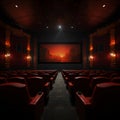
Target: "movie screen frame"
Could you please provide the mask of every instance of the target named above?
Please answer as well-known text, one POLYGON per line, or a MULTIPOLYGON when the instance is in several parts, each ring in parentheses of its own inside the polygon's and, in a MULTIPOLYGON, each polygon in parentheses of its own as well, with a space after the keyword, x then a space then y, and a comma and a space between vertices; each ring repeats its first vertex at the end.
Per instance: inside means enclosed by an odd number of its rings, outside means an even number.
POLYGON ((78 63, 82 64, 82 44, 81 42, 79 43, 39 43, 38 48, 38 62, 39 64, 44 63, 78 63))

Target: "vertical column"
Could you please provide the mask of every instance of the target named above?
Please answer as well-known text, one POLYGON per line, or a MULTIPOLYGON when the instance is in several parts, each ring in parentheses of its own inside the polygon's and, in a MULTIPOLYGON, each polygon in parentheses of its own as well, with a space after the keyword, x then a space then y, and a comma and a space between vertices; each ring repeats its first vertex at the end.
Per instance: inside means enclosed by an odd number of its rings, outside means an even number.
POLYGON ((92 37, 94 36, 90 35, 90 44, 89 48, 90 56, 89 54, 90 67, 91 69, 93 66, 93 58, 94 60, 93 53, 93 38, 92 37))
POLYGON ((115 67, 116 63, 116 59, 115 46, 115 29, 111 29, 110 34, 110 52, 111 62, 111 66, 112 68, 115 67))
POLYGON ((10 68, 10 57, 11 59, 10 48, 11 44, 10 43, 10 32, 7 28, 6 32, 5 45, 5 66, 6 68, 10 68))
POLYGON ((30 67, 31 65, 31 59, 32 59, 31 55, 31 51, 30 42, 30 36, 27 36, 28 40, 27 47, 27 58, 26 56, 27 62, 27 67, 30 67))
POLYGON ((33 65, 34 69, 37 69, 38 63, 38 49, 37 40, 38 39, 34 38, 33 43, 33 65))

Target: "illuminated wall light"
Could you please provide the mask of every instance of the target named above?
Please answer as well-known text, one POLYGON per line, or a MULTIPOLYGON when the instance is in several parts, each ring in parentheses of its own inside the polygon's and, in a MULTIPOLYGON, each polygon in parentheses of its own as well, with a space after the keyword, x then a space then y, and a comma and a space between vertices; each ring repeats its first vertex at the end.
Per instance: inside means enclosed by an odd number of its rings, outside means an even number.
POLYGON ((7 58, 11 56, 11 54, 10 53, 6 53, 4 56, 6 57, 4 58, 7 58))
POLYGON ((30 51, 31 50, 29 44, 27 47, 27 51, 30 51))
POLYGON ((94 50, 93 49, 93 46, 90 46, 90 51, 94 50))
POLYGON ((10 47, 10 41, 8 40, 5 41, 5 46, 8 47, 10 47))
POLYGON ((90 55, 89 58, 90 61, 94 59, 94 56, 92 55, 90 55))
POLYGON ((115 40, 111 40, 110 45, 110 46, 114 46, 115 44, 115 40))
POLYGON ((113 52, 111 52, 110 55, 112 57, 116 57, 116 54, 113 52))
POLYGON ((27 55, 26 58, 27 62, 27 66, 30 67, 31 63, 31 61, 32 57, 29 55, 27 55))
POLYGON ((28 61, 31 61, 32 57, 29 55, 27 55, 26 58, 28 61))

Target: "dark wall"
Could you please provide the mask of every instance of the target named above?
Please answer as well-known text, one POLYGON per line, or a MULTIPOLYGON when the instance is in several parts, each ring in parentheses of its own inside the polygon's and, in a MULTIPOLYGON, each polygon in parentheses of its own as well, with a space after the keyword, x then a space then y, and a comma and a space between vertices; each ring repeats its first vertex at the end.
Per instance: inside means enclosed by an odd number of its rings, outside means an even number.
POLYGON ((0 70, 6 70, 23 69, 27 69, 29 68, 27 58, 28 50, 27 52, 28 37, 29 35, 18 29, 8 25, 0 21, 0 70))
POLYGON ((81 41, 84 36, 80 31, 76 29, 71 29, 73 30, 47 30, 39 31, 41 32, 37 35, 38 41, 38 42, 49 43, 74 43, 75 41, 75 43, 79 42, 77 43, 81 42, 81 41))
POLYGON ((106 27, 102 28, 93 34, 91 34, 92 38, 91 42, 93 47, 93 48, 92 52, 90 51, 92 53, 93 57, 93 59, 91 59, 91 68, 94 69, 92 68, 101 69, 105 69, 120 70, 120 21, 116 21, 116 22, 106 27))
POLYGON ((4 28, 0 26, 0 69, 1 69, 5 67, 5 63, 4 65, 5 61, 4 57, 5 49, 5 29, 4 28))

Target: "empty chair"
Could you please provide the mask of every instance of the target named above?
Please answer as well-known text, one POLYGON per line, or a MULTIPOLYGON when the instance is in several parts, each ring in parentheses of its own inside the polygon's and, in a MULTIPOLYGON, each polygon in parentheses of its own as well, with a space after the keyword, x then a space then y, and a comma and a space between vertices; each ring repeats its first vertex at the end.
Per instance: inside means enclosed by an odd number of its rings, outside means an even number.
POLYGON ((80 92, 76 92, 76 109, 80 120, 111 120, 120 119, 120 109, 119 111, 120 105, 120 84, 111 82, 107 82, 105 83, 101 83, 96 85, 91 96, 89 97, 83 96, 85 95, 78 93, 80 92))
POLYGON ((38 74, 40 75, 39 76, 43 78, 44 80, 44 82, 49 82, 50 83, 50 87, 52 90, 53 84, 55 81, 55 77, 54 76, 49 74, 50 73, 42 72, 38 74))
POLYGON ((116 76, 118 77, 114 77, 111 79, 111 83, 112 82, 120 83, 120 76, 116 76))
POLYGON ((97 77, 92 77, 90 83, 90 85, 89 85, 91 89, 91 94, 96 84, 100 83, 109 82, 111 80, 109 78, 102 76, 95 76, 97 77))
POLYGON ((0 75, 0 77, 4 77, 7 78, 8 76, 8 74, 7 73, 1 72, 0 75))
POLYGON ((0 84, 7 82, 6 78, 4 77, 0 77, 0 84))
POLYGON ((70 96, 71 101, 74 105, 75 94, 77 90, 78 91, 82 93, 83 93, 83 94, 88 96, 89 94, 89 88, 90 78, 85 76, 77 76, 79 77, 75 77, 71 82, 68 82, 68 89, 70 96))
POLYGON ((26 84, 12 82, 8 82, 6 83, 0 84, 0 111, 1 115, 0 117, 3 117, 4 120, 12 119, 13 120, 23 120, 27 119, 32 120, 40 120, 43 111, 44 105, 44 93, 42 92, 39 94, 37 94, 33 97, 31 97, 27 88, 26 84))
POLYGON ((42 91, 44 92, 45 103, 47 104, 49 96, 49 92, 51 88, 50 87, 50 82, 46 82, 43 78, 44 77, 40 77, 35 76, 31 77, 28 77, 27 80, 28 89, 29 89, 31 96, 33 96, 37 93, 38 93, 42 91))
POLYGON ((24 77, 18 76, 14 76, 16 77, 12 77, 8 78, 8 82, 14 82, 25 83, 26 85, 26 79, 24 77))
POLYGON ((119 77, 120 76, 119 72, 114 72, 110 74, 110 78, 112 79, 114 77, 119 77))

